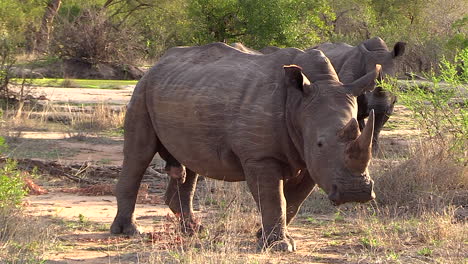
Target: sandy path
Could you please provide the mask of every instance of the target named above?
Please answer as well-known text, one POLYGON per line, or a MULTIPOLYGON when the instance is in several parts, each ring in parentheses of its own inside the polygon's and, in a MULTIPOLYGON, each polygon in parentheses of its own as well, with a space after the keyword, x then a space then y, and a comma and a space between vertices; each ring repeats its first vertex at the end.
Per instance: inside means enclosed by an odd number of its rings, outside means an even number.
MULTIPOLYGON (((30 196, 26 198, 26 202, 30 205, 26 208, 30 214, 38 216, 45 216, 56 217, 64 219, 77 221, 80 214, 86 219, 90 221, 107 225, 111 224, 117 212, 117 205, 115 196, 83 196, 75 194, 70 194, 58 192, 53 192, 48 194, 37 196, 30 196)), ((164 217, 171 211, 166 205, 160 204, 153 205, 143 204, 137 204, 135 214, 140 227, 144 232, 148 232, 152 231, 153 221, 164 217)))
POLYGON ((100 103, 119 104, 123 105, 127 104, 134 90, 134 86, 126 86, 125 88, 119 89, 103 89, 81 88, 68 88, 46 87, 34 87, 32 91, 32 95, 36 97, 45 96, 49 100, 56 103, 100 103))
MULTIPOLYGON (((168 254, 167 250, 161 249, 172 242, 165 239, 152 245, 151 242, 142 242, 143 237, 129 238, 110 235, 108 229, 116 213, 116 199, 112 196, 83 196, 56 192, 37 196, 29 196, 26 200, 29 205, 26 212, 36 216, 52 217, 66 222, 70 221, 76 224, 81 217, 87 221, 102 225, 99 231, 89 231, 76 228, 72 231, 59 236, 62 245, 70 249, 50 251, 46 257, 48 264, 82 263, 89 264, 122 263, 139 263, 138 250, 135 246, 144 246, 146 250, 152 249, 157 254, 168 254)), ((348 246, 339 246, 350 242, 354 243, 348 236, 331 238, 322 236, 326 225, 315 226, 301 220, 296 220, 289 230, 299 245, 298 251, 293 254, 273 253, 254 253, 256 246, 253 234, 245 234, 246 246, 249 253, 244 253, 251 258, 267 263, 346 263, 346 251, 348 246), (270 259, 275 262, 266 261, 270 259)), ((170 210, 163 204, 147 205, 137 204, 135 213, 140 229, 145 232, 151 232, 164 233, 164 225, 168 225, 167 214, 171 215, 170 210)), ((331 221, 329 217, 315 216, 318 221, 331 221)), ((197 210, 196 214, 201 215, 197 210)))
POLYGON ((61 161, 76 163, 88 162, 104 164, 105 165, 114 165, 121 166, 123 159, 123 144, 115 145, 97 144, 93 144, 82 142, 60 142, 61 146, 74 149, 78 149, 79 153, 76 155, 68 157, 62 157, 61 161))
MULTIPOLYGON (((72 232, 60 236, 59 238, 65 246, 72 246, 73 250, 57 251, 55 250, 47 255, 48 263, 80 263, 93 264, 116 263, 136 263, 134 257, 119 256, 122 252, 110 249, 125 238, 110 235, 108 229, 114 218, 117 210, 116 201, 115 196, 82 196, 75 194, 70 194, 55 192, 44 195, 36 196, 29 196, 25 201, 30 205, 26 207, 28 213, 36 216, 57 218, 63 221, 73 221, 75 224, 81 217, 84 221, 96 224, 103 224, 99 231, 93 231, 93 232, 77 229, 72 232)), ((141 231, 146 232, 152 232, 155 227, 154 221, 162 221, 170 211, 167 206, 158 204, 154 205, 138 204, 136 206, 135 215, 141 231)), ((129 244, 133 241, 127 239, 129 244)))

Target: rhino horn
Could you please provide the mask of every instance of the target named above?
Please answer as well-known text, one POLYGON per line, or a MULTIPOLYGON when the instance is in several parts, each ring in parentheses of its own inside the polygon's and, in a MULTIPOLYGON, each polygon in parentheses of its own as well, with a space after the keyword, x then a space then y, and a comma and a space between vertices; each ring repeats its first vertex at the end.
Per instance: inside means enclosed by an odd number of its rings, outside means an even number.
POLYGON ((361 173, 365 171, 369 163, 371 157, 372 147, 372 143, 374 124, 374 114, 373 109, 369 116, 368 122, 360 135, 355 140, 351 141, 347 147, 346 151, 345 160, 346 166, 352 171, 361 173))
POLYGON ((346 142, 354 140, 359 137, 359 125, 356 119, 354 118, 352 118, 338 133, 339 138, 343 141, 346 142))
POLYGON ((353 82, 349 84, 344 85, 344 86, 348 93, 349 93, 355 96, 358 96, 362 94, 367 91, 372 91, 375 87, 376 83, 376 79, 380 77, 381 75, 381 65, 377 64, 376 65, 375 70, 374 70, 370 72, 353 82))
POLYGON ((361 134, 356 140, 357 143, 362 151, 371 151, 372 147, 372 143, 374 128, 374 110, 371 110, 368 119, 364 128, 361 134))

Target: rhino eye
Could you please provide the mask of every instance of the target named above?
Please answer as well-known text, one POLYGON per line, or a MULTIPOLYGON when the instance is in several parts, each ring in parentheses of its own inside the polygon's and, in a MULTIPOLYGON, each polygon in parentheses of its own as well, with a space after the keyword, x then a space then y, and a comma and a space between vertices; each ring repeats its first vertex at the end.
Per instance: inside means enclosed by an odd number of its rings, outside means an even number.
POLYGON ((323 144, 320 140, 317 144, 317 146, 321 148, 323 145, 323 144))

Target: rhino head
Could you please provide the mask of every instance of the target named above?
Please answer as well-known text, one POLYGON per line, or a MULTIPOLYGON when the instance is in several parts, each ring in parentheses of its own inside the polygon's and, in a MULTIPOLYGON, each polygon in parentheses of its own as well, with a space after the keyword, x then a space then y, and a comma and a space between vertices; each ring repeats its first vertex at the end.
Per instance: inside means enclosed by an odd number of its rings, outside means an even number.
MULTIPOLYGON (((396 58, 401 56, 405 53, 406 42, 397 42, 394 47, 390 52, 385 43, 381 38, 376 37, 365 41, 358 46, 359 53, 361 54, 361 62, 364 67, 365 73, 370 72, 374 69, 376 64, 382 65, 382 73, 379 77, 380 81, 388 76, 394 76, 396 68, 395 66, 396 58)), ((366 94, 360 98, 359 107, 360 107, 358 115, 363 119, 368 116, 371 110, 375 110, 375 125, 374 138, 373 138, 375 150, 377 149, 378 137, 383 126, 392 114, 394 109, 394 105, 397 101, 395 95, 389 92, 384 90, 381 86, 377 85, 374 91, 366 94)), ((362 122, 360 125, 362 130, 364 124, 362 122)))
POLYGON ((393 50, 389 51, 384 41, 378 37, 374 37, 376 38, 369 39, 358 45, 359 51, 363 55, 362 62, 365 66, 367 73, 373 70, 376 64, 382 65, 382 77, 391 76, 395 75, 395 59, 402 56, 405 52, 406 44, 405 42, 397 42, 394 46, 393 50))
POLYGON ((329 199, 336 205, 348 202, 366 202, 375 198, 373 190, 373 182, 369 176, 368 167, 372 154, 372 144, 374 125, 374 114, 372 110, 367 124, 361 133, 356 117, 357 113, 357 104, 356 97, 365 92, 372 90, 375 86, 375 80, 381 73, 381 65, 376 65, 374 70, 352 83, 344 85, 337 80, 320 80, 311 83, 298 66, 285 66, 286 80, 291 80, 289 86, 297 87, 303 97, 295 103, 299 105, 293 117, 291 134, 296 134, 299 140, 294 140, 296 146, 302 153, 304 162, 311 177, 328 195, 329 199))

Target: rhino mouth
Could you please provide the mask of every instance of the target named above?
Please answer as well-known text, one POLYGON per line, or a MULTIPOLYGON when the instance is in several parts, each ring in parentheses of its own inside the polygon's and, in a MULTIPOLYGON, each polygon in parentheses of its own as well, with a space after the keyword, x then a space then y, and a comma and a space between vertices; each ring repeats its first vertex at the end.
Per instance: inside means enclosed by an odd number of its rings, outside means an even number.
POLYGON ((332 185, 332 189, 328 197, 332 204, 335 206, 350 202, 355 202, 364 203, 373 200, 376 196, 373 190, 373 181, 369 185, 358 190, 348 191, 341 191, 337 185, 335 184, 332 185))

